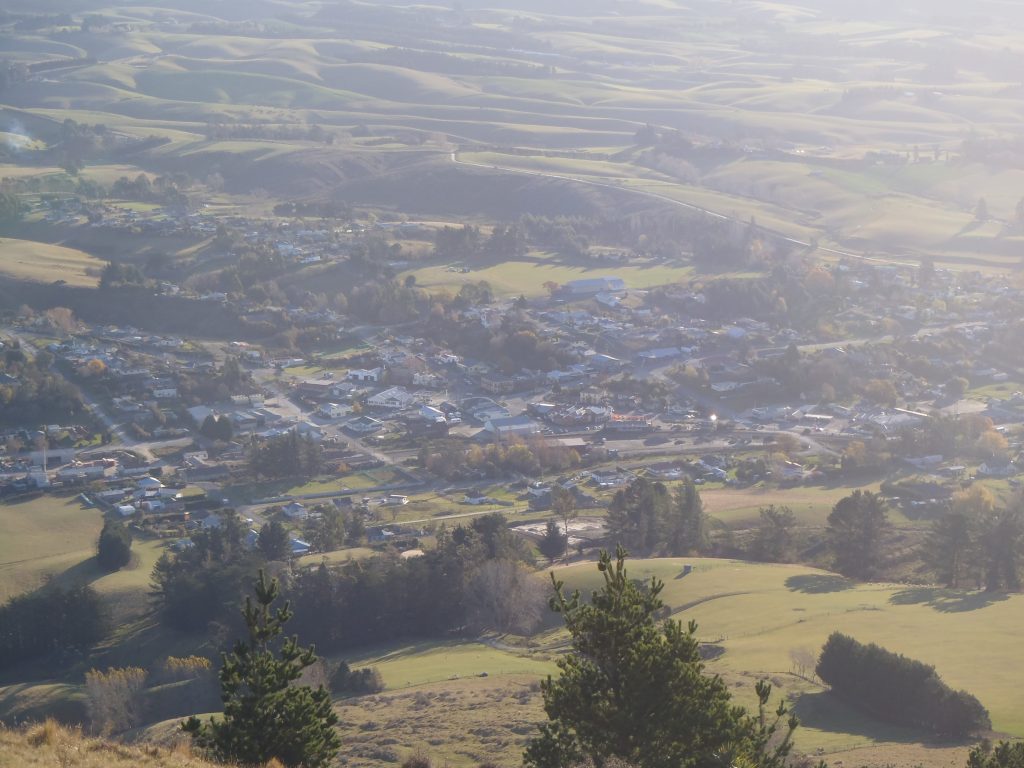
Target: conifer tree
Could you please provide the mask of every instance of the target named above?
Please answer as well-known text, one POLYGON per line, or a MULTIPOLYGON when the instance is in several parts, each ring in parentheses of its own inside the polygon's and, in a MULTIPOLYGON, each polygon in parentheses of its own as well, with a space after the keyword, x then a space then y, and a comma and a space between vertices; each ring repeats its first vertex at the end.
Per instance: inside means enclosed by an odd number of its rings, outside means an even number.
POLYGON ((132 536, 130 532, 120 521, 108 520, 104 525, 99 537, 97 549, 97 559, 101 567, 108 571, 117 571, 129 563, 131 559, 131 550, 132 536))
POLYGON ((541 682, 547 718, 525 752, 525 768, 559 768, 580 764, 604 765, 613 757, 640 768, 699 768, 745 764, 762 768, 783 768, 797 722, 781 703, 772 718, 765 710, 772 686, 761 680, 756 687, 760 711, 755 718, 733 704, 727 686, 719 677, 704 674, 693 622, 687 628, 670 618, 658 624, 654 616, 664 605, 659 596, 664 584, 655 578, 642 586, 627 577, 624 549, 618 548, 615 562, 603 551, 598 565, 605 582, 588 603, 577 591, 567 598, 557 580, 550 607, 563 616, 572 638, 572 651, 559 661, 560 677, 541 682))
POLYGON ((551 561, 565 553, 567 544, 567 537, 563 534, 558 525, 554 520, 549 520, 546 525, 545 534, 538 544, 539 551, 551 561))
POLYGON ((255 586, 255 603, 247 595, 242 611, 249 634, 248 641, 238 641, 230 654, 223 654, 223 665, 219 673, 224 705, 224 715, 203 725, 195 715, 181 725, 214 759, 246 766, 260 765, 274 758, 289 768, 323 768, 333 761, 340 747, 340 740, 334 728, 338 720, 332 708, 328 691, 321 685, 315 690, 309 686, 295 685, 302 672, 317 660, 313 647, 301 649, 295 636, 282 639, 283 627, 293 614, 287 601, 282 608, 270 609, 280 592, 276 578, 268 582, 262 569, 255 586))
POLYGON ((850 495, 837 502, 828 518, 827 536, 835 561, 835 569, 844 576, 866 580, 878 577, 884 565, 883 539, 889 529, 886 504, 882 497, 869 491, 856 490, 850 495))

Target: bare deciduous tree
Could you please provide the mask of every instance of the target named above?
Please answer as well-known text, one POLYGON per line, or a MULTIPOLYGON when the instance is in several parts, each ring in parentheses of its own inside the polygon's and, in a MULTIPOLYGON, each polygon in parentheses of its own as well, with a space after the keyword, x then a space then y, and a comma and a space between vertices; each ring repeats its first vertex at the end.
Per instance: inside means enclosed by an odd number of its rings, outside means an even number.
POLYGON ((815 669, 817 662, 817 655, 814 650, 804 647, 799 648, 794 648, 790 650, 791 670, 795 675, 805 678, 812 679, 816 676, 815 669))
POLYGON ((539 623, 546 607, 547 590, 543 581, 520 563, 507 560, 488 560, 474 571, 467 582, 466 591, 470 625, 479 631, 491 630, 502 632, 527 633, 539 623))
POLYGON ((136 725, 141 721, 142 709, 142 693, 147 675, 146 670, 136 667, 110 668, 105 672, 93 669, 86 673, 86 691, 91 722, 95 731, 106 734, 123 731, 136 725))

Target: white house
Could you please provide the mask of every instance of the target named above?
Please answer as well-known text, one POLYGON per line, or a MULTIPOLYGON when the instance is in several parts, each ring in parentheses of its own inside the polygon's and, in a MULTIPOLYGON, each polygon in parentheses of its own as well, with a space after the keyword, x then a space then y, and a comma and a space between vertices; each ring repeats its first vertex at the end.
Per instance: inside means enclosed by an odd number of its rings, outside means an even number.
POLYGON ((446 416, 442 411, 434 407, 427 405, 420 405, 419 414, 421 418, 430 423, 442 423, 446 422, 446 416))
POLYGON ((346 429, 359 434, 369 434, 381 430, 384 426, 382 422, 366 415, 362 415, 350 421, 345 425, 346 429))
POLYGON ((283 507, 282 510, 285 516, 293 520, 303 520, 308 518, 309 513, 305 506, 299 502, 293 501, 283 507))
POLYGON ((354 369, 349 371, 347 375, 347 380, 364 383, 375 383, 379 381, 383 372, 380 367, 372 369, 354 369))
POLYGON ((146 476, 139 479, 136 484, 137 489, 141 491, 158 491, 164 487, 162 482, 156 478, 151 476, 146 476))
POLYGON ((323 403, 318 409, 318 413, 325 418, 332 419, 340 418, 348 415, 353 412, 352 406, 348 405, 333 403, 323 403))
POLYGON ((415 401, 415 396, 402 387, 392 387, 369 397, 366 401, 367 405, 378 408, 385 408, 395 410, 401 410, 410 407, 415 401))

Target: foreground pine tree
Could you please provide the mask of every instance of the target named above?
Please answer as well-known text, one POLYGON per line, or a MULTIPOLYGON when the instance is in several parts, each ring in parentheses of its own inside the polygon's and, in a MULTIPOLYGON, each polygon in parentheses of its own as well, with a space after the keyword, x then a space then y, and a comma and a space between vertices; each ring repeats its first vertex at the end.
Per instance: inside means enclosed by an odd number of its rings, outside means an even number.
POLYGON ((526 768, 563 768, 576 765, 604 766, 612 757, 638 768, 726 768, 737 765, 783 768, 797 723, 782 703, 771 718, 765 710, 772 687, 762 680, 756 686, 760 709, 755 717, 733 704, 724 681, 704 673, 693 623, 686 628, 669 618, 659 623, 655 617, 664 604, 659 596, 664 584, 656 579, 640 585, 627 577, 624 551, 619 547, 616 563, 604 552, 598 564, 605 582, 588 603, 577 592, 566 598, 557 580, 551 608, 561 614, 572 637, 572 651, 559 661, 560 676, 541 683, 548 720, 525 751, 526 768))
POLYGON ((301 649, 296 637, 279 639, 292 612, 287 601, 283 608, 270 609, 280 593, 276 578, 268 582, 261 570, 255 586, 255 603, 247 596, 242 612, 249 631, 249 642, 239 641, 231 653, 223 655, 223 666, 219 673, 224 711, 223 718, 213 718, 205 725, 194 716, 182 724, 183 730, 191 734, 196 743, 215 759, 244 766, 262 765, 274 758, 290 768, 322 768, 333 761, 340 747, 340 740, 334 728, 338 718, 332 709, 328 692, 321 686, 315 690, 308 686, 293 685, 304 669, 317 661, 313 648, 301 649))

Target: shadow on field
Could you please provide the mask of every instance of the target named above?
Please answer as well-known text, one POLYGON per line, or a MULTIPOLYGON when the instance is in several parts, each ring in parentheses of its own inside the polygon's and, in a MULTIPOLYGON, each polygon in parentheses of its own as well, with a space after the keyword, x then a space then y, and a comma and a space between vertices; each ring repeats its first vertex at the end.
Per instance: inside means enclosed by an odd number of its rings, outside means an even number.
POLYGON ((927 605, 937 611, 948 613, 967 612, 981 609, 1008 599, 1008 595, 1004 593, 979 591, 973 592, 968 592, 932 587, 912 587, 900 591, 892 595, 889 602, 894 605, 927 605))
MULTIPOLYGON (((100 567, 95 556, 79 562, 53 577, 54 582, 64 587, 69 587, 75 585, 88 585, 109 574, 100 567)), ((137 555, 133 552, 133 559, 137 561, 137 555)))
POLYGON ((839 732, 856 737, 866 737, 876 741, 907 743, 920 743, 925 735, 915 730, 892 725, 876 720, 852 707, 828 691, 802 693, 793 705, 792 712, 799 718, 801 727, 813 728, 831 732, 839 732))
POLYGON ((853 582, 841 576, 830 574, 806 574, 789 577, 785 582, 785 586, 790 590, 809 594, 823 594, 844 591, 853 588, 853 582))

